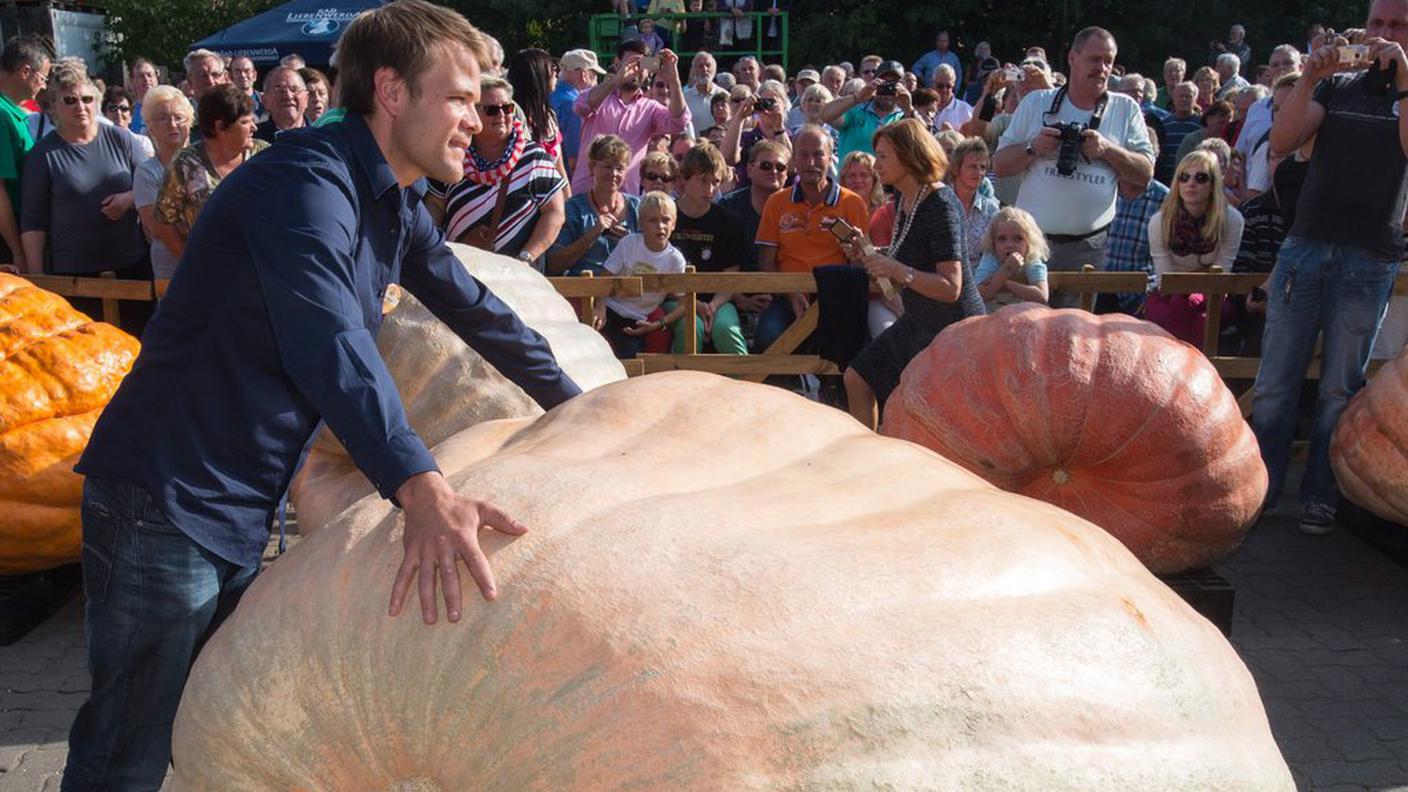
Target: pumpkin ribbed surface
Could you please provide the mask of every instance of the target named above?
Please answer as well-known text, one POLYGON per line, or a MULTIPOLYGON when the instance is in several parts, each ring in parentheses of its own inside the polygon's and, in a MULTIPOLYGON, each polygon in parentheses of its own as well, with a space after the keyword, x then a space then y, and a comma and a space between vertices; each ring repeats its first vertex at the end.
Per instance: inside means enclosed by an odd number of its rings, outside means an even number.
POLYGON ((434 452, 455 491, 491 499, 531 527, 524 537, 481 534, 500 586, 497 602, 468 598, 461 623, 423 626, 413 607, 396 620, 386 616, 388 594, 401 554, 401 513, 376 496, 365 498, 300 544, 257 579, 234 614, 201 653, 185 690, 173 734, 177 790, 257 789, 311 792, 610 790, 1161 790, 1293 790, 1250 675, 1226 641, 1104 531, 1048 504, 1004 492, 923 448, 870 433, 843 413, 775 388, 679 371, 605 385, 538 417, 480 424, 438 445, 434 452))
POLYGON ((885 409, 882 433, 928 447, 1005 489, 1053 503, 1111 531, 1156 573, 1170 573, 1201 567, 1235 549, 1259 511, 1267 489, 1267 474, 1254 436, 1216 370, 1201 352, 1153 324, 1122 315, 1097 316, 1080 310, 1057 310, 1025 303, 951 326, 909 364, 885 409))
MULTIPOLYGON (((402 397, 409 423, 429 447, 460 430, 493 419, 539 416, 543 411, 523 390, 506 378, 406 292, 384 322, 376 341, 402 397)), ((450 246, 467 270, 487 286, 529 326, 546 339, 563 370, 584 390, 625 378, 625 371, 602 336, 579 321, 571 306, 543 276, 515 259, 457 244, 450 246)), ((355 501, 374 490, 330 432, 322 430, 291 490, 300 533, 309 534, 355 501), (350 486, 326 487, 321 482, 343 480, 361 484, 361 490, 350 486)))
POLYGON ((40 571, 78 560, 81 543, 80 513, 82 478, 71 469, 87 442, 96 419, 131 366, 139 348, 136 340, 115 327, 91 320, 60 297, 16 276, 0 273, 0 576, 40 571))
POLYGON ((1386 519, 1408 527, 1408 347, 1396 358, 1385 365, 1351 401, 1342 414, 1332 438, 1330 456, 1337 482, 1344 496, 1386 519))

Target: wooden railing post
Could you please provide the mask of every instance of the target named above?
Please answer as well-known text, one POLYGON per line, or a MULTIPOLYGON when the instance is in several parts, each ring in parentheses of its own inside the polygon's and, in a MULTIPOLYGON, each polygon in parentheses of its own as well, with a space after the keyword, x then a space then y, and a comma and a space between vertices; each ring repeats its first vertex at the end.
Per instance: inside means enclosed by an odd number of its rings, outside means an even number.
MULTIPOLYGON (((594 322, 595 306, 595 297, 589 295, 582 298, 579 316, 580 320, 589 326, 592 326, 594 322)), ((590 279, 594 277, 594 273, 590 270, 586 270, 579 276, 590 279)))
MULTIPOLYGON (((1219 347, 1220 331, 1220 324, 1223 294, 1204 293, 1204 297, 1207 302, 1205 317, 1204 350, 1205 355, 1210 358, 1217 356, 1219 347)), ((1210 274, 1223 274, 1223 269, 1219 266, 1214 265, 1208 269, 1210 274)))
MULTIPOLYGON (((114 326, 120 326, 120 308, 118 299, 104 298, 102 301, 102 309, 103 321, 114 326)), ((116 272, 106 271, 99 274, 99 277, 105 280, 116 280, 116 272)))
MULTIPOLYGON (((1092 291, 1082 291, 1079 298, 1080 302, 1080 307, 1085 311, 1093 313, 1097 294, 1092 291)), ((1096 271, 1095 265, 1090 264, 1084 264, 1081 269, 1081 273, 1092 273, 1096 271)))
MULTIPOLYGON (((684 296, 687 308, 683 318, 684 324, 683 329, 685 354, 698 354, 700 350, 697 323, 697 291, 687 291, 684 296)), ((684 273, 693 275, 696 271, 696 267, 692 265, 687 265, 684 273)))

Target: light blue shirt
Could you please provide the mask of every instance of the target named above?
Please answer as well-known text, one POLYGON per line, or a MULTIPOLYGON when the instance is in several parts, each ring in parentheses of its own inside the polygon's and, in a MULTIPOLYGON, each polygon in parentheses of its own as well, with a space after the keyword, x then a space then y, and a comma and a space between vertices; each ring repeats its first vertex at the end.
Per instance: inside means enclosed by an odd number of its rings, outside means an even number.
POLYGON ((550 106, 556 114, 562 137, 561 154, 565 164, 568 159, 576 160, 579 149, 581 130, 581 119, 573 110, 573 105, 581 92, 565 80, 560 79, 550 98, 550 106))
POLYGON ((912 65, 911 71, 915 73, 921 85, 932 89, 933 73, 940 64, 948 64, 955 70, 955 90, 960 92, 963 84, 963 70, 960 58, 951 50, 941 54, 936 50, 931 50, 912 65))
MULTIPOLYGON (((572 196, 565 204, 565 220, 557 239, 550 248, 549 253, 571 244, 579 239, 597 224, 598 213, 592 204, 589 191, 572 196)), ((602 266, 617 243, 610 235, 603 233, 568 270, 567 274, 575 275, 587 269, 596 270, 602 266)), ((626 206, 626 215, 623 223, 630 234, 639 231, 637 220, 639 200, 638 196, 624 195, 626 206)))
MULTIPOLYGON (((984 252, 974 274, 974 282, 979 285, 992 278, 999 271, 1000 263, 991 252, 984 252)), ((1045 262, 1038 261, 1025 264, 1023 271, 1023 275, 1028 285, 1038 285, 1047 282, 1047 266, 1045 262)), ((985 303, 990 313, 1005 305, 1022 302, 1009 292, 1004 291, 999 293, 985 303)))

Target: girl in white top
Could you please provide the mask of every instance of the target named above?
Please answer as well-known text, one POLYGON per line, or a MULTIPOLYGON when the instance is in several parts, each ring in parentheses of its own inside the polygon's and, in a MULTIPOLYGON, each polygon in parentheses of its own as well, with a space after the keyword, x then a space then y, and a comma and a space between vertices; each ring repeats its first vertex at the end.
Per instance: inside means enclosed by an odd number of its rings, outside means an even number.
MULTIPOLYGON (((1242 239, 1243 219, 1239 211, 1228 204, 1218 161, 1210 151, 1198 150, 1185 157, 1177 166, 1173 188, 1148 224, 1148 238, 1156 276, 1171 272, 1202 272, 1215 264, 1230 272, 1242 239)), ((1156 291, 1146 303, 1145 318, 1163 327, 1177 337, 1200 346, 1202 341, 1206 304, 1204 295, 1164 294, 1156 291)))
MULTIPOLYGON (((677 220, 676 206, 668 194, 656 191, 642 197, 638 209, 638 225, 641 230, 623 238, 612 251, 604 263, 604 268, 613 275, 676 274, 685 272, 686 261, 682 253, 670 244, 669 239, 677 220)), ((680 304, 659 318, 650 318, 660 310, 667 296, 662 293, 650 293, 635 297, 611 297, 597 303, 594 326, 604 334, 619 358, 633 358, 641 349, 646 335, 664 330, 685 313, 687 306, 680 304)))

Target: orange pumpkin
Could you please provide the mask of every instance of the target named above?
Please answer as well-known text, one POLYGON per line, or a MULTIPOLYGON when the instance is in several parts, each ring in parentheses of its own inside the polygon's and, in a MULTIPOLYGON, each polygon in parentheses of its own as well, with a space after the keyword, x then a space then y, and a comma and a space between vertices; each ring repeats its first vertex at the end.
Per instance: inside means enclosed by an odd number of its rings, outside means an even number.
POLYGON ((1330 456, 1338 485, 1345 496, 1385 519, 1408 527, 1408 347, 1398 357, 1385 365, 1351 401, 1342 414, 1332 438, 1330 456))
POLYGON ((1204 354, 1154 325, 1123 315, 1098 316, 1080 310, 1054 310, 1028 302, 952 325, 910 363, 886 406, 881 432, 926 446, 1005 489, 1047 501, 1090 520, 1116 536, 1155 573, 1171 573, 1204 566, 1236 548, 1260 509, 1269 482, 1257 443, 1234 398, 1204 354))
POLYGON ((0 576, 46 570, 79 559, 81 543, 80 513, 82 478, 71 470, 99 415, 134 362, 138 349, 137 340, 111 325, 93 321, 70 306, 62 297, 37 287, 21 277, 0 273, 0 576))
MULTIPOLYGON (((919 446, 875 435, 841 412, 779 389, 678 371, 603 385, 541 416, 479 423, 439 444, 433 453, 456 492, 492 499, 530 527, 523 537, 482 533, 500 590, 492 604, 470 595, 459 623, 423 624, 413 610, 388 618, 388 592, 401 556, 402 513, 374 493, 354 504, 264 572, 200 654, 184 691, 173 733, 175 791, 274 790, 285 792, 535 792, 539 790, 1127 790, 1291 792, 1294 788, 1248 671, 1226 640, 1103 530, 1047 504, 1005 493, 919 446)), ((349 489, 355 482, 330 480, 312 486, 349 489)))

